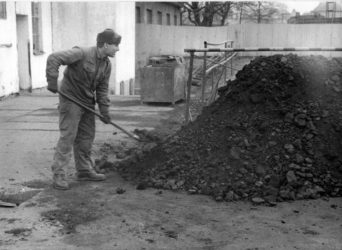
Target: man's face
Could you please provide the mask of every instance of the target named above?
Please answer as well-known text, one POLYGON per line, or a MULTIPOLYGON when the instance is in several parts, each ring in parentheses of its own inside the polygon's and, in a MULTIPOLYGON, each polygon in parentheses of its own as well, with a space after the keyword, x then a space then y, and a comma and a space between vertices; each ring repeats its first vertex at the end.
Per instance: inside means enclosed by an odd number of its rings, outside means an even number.
POLYGON ((112 44, 108 44, 106 42, 104 46, 105 50, 105 54, 109 57, 114 57, 117 51, 119 51, 119 45, 112 44))

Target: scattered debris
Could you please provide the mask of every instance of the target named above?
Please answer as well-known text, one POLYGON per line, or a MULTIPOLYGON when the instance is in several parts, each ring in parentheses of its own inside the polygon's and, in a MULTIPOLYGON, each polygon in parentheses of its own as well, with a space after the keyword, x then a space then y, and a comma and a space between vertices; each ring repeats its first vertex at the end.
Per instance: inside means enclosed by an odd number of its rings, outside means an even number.
POLYGON ((134 132, 134 134, 138 135, 141 140, 147 142, 160 142, 162 139, 153 131, 149 131, 145 129, 139 130, 141 129, 135 129, 134 132))
POLYGON ((159 191, 155 192, 155 195, 159 195, 163 194, 163 191, 161 190, 157 190, 159 191))
POLYGON ((118 194, 122 194, 126 192, 126 190, 124 189, 119 187, 119 188, 116 189, 116 193, 118 194))
POLYGON ((147 184, 143 182, 142 182, 138 184, 136 188, 138 190, 145 190, 147 188, 147 184))
POLYGON ((258 197, 254 197, 253 199, 252 197, 252 202, 255 204, 262 204, 266 201, 263 199, 258 197))
POLYGON ((32 233, 32 229, 26 228, 17 228, 13 229, 5 231, 6 234, 12 234, 14 236, 28 236, 32 233))
POLYGON ((177 239, 178 237, 178 235, 175 231, 169 230, 164 232, 166 236, 172 238, 177 239))

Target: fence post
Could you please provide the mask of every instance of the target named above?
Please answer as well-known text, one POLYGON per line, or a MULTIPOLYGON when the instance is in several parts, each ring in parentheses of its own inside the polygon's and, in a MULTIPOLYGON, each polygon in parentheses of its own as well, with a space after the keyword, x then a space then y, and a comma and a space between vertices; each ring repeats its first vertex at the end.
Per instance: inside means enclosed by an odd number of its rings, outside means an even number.
MULTIPOLYGON (((204 52, 203 70, 202 83, 202 94, 201 101, 203 105, 204 102, 204 95, 205 91, 206 79, 206 66, 207 56, 207 52, 204 52)), ((207 48, 207 43, 208 42, 204 41, 204 48, 207 48)))
POLYGON ((189 72, 187 84, 186 102, 185 119, 186 125, 189 121, 190 105, 190 103, 191 88, 192 80, 193 62, 194 58, 194 51, 190 51, 190 59, 189 72))
MULTIPOLYGON (((227 76, 227 63, 228 65, 227 61, 224 65, 224 83, 226 82, 227 76)), ((227 58, 227 53, 229 52, 224 52, 224 60, 228 59, 227 58)), ((228 46, 228 42, 225 42, 224 47, 227 48, 228 46)))
MULTIPOLYGON (((230 63, 231 65, 231 76, 233 76, 233 56, 230 63)), ((231 41, 230 43, 230 47, 233 48, 233 45, 234 41, 231 41)))

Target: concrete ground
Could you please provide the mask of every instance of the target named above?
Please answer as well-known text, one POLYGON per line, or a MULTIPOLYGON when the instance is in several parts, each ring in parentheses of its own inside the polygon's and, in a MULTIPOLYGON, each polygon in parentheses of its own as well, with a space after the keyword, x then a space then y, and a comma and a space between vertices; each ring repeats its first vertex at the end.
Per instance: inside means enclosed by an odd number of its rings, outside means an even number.
MULTIPOLYGON (((336 198, 278 203, 275 207, 257 206, 247 202, 217 203, 209 197, 155 189, 137 190, 134 185, 123 180, 115 173, 109 173, 107 181, 98 183, 84 182, 78 183, 73 176, 72 162, 69 173, 72 190, 58 191, 51 188, 51 174, 50 169, 55 145, 59 135, 58 129, 57 96, 44 92, 5 99, 0 102, 0 163, 0 199, 14 200, 21 205, 11 208, 0 207, 0 250, 23 249, 27 250, 36 249, 125 249, 129 250, 142 249, 245 249, 323 249, 342 249, 341 233, 342 229, 342 198, 336 198), (121 195, 118 188, 124 191, 121 195)), ((173 113, 174 107, 163 105, 141 105, 138 97, 122 97, 112 96, 111 115, 114 121, 128 130, 141 129, 151 129, 165 124, 173 113)), ((138 143, 109 125, 104 125, 97 119, 97 130, 94 148, 94 157, 100 156, 103 145, 133 147, 138 143), (119 132, 113 136, 113 131, 119 132)), ((176 107, 182 109, 185 103, 179 103, 176 107)))

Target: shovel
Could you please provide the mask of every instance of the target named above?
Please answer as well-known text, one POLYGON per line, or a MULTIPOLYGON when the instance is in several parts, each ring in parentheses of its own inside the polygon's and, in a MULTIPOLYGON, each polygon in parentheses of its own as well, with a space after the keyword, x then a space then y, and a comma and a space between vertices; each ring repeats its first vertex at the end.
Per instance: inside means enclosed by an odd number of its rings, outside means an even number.
MULTIPOLYGON (((98 113, 94 110, 81 103, 77 100, 70 96, 60 91, 58 91, 58 93, 67 99, 83 108, 92 113, 100 118, 105 118, 100 114, 98 113)), ((120 126, 114 123, 115 122, 110 122, 111 126, 112 125, 126 134, 130 137, 138 141, 141 141, 140 137, 126 130, 120 126)))

